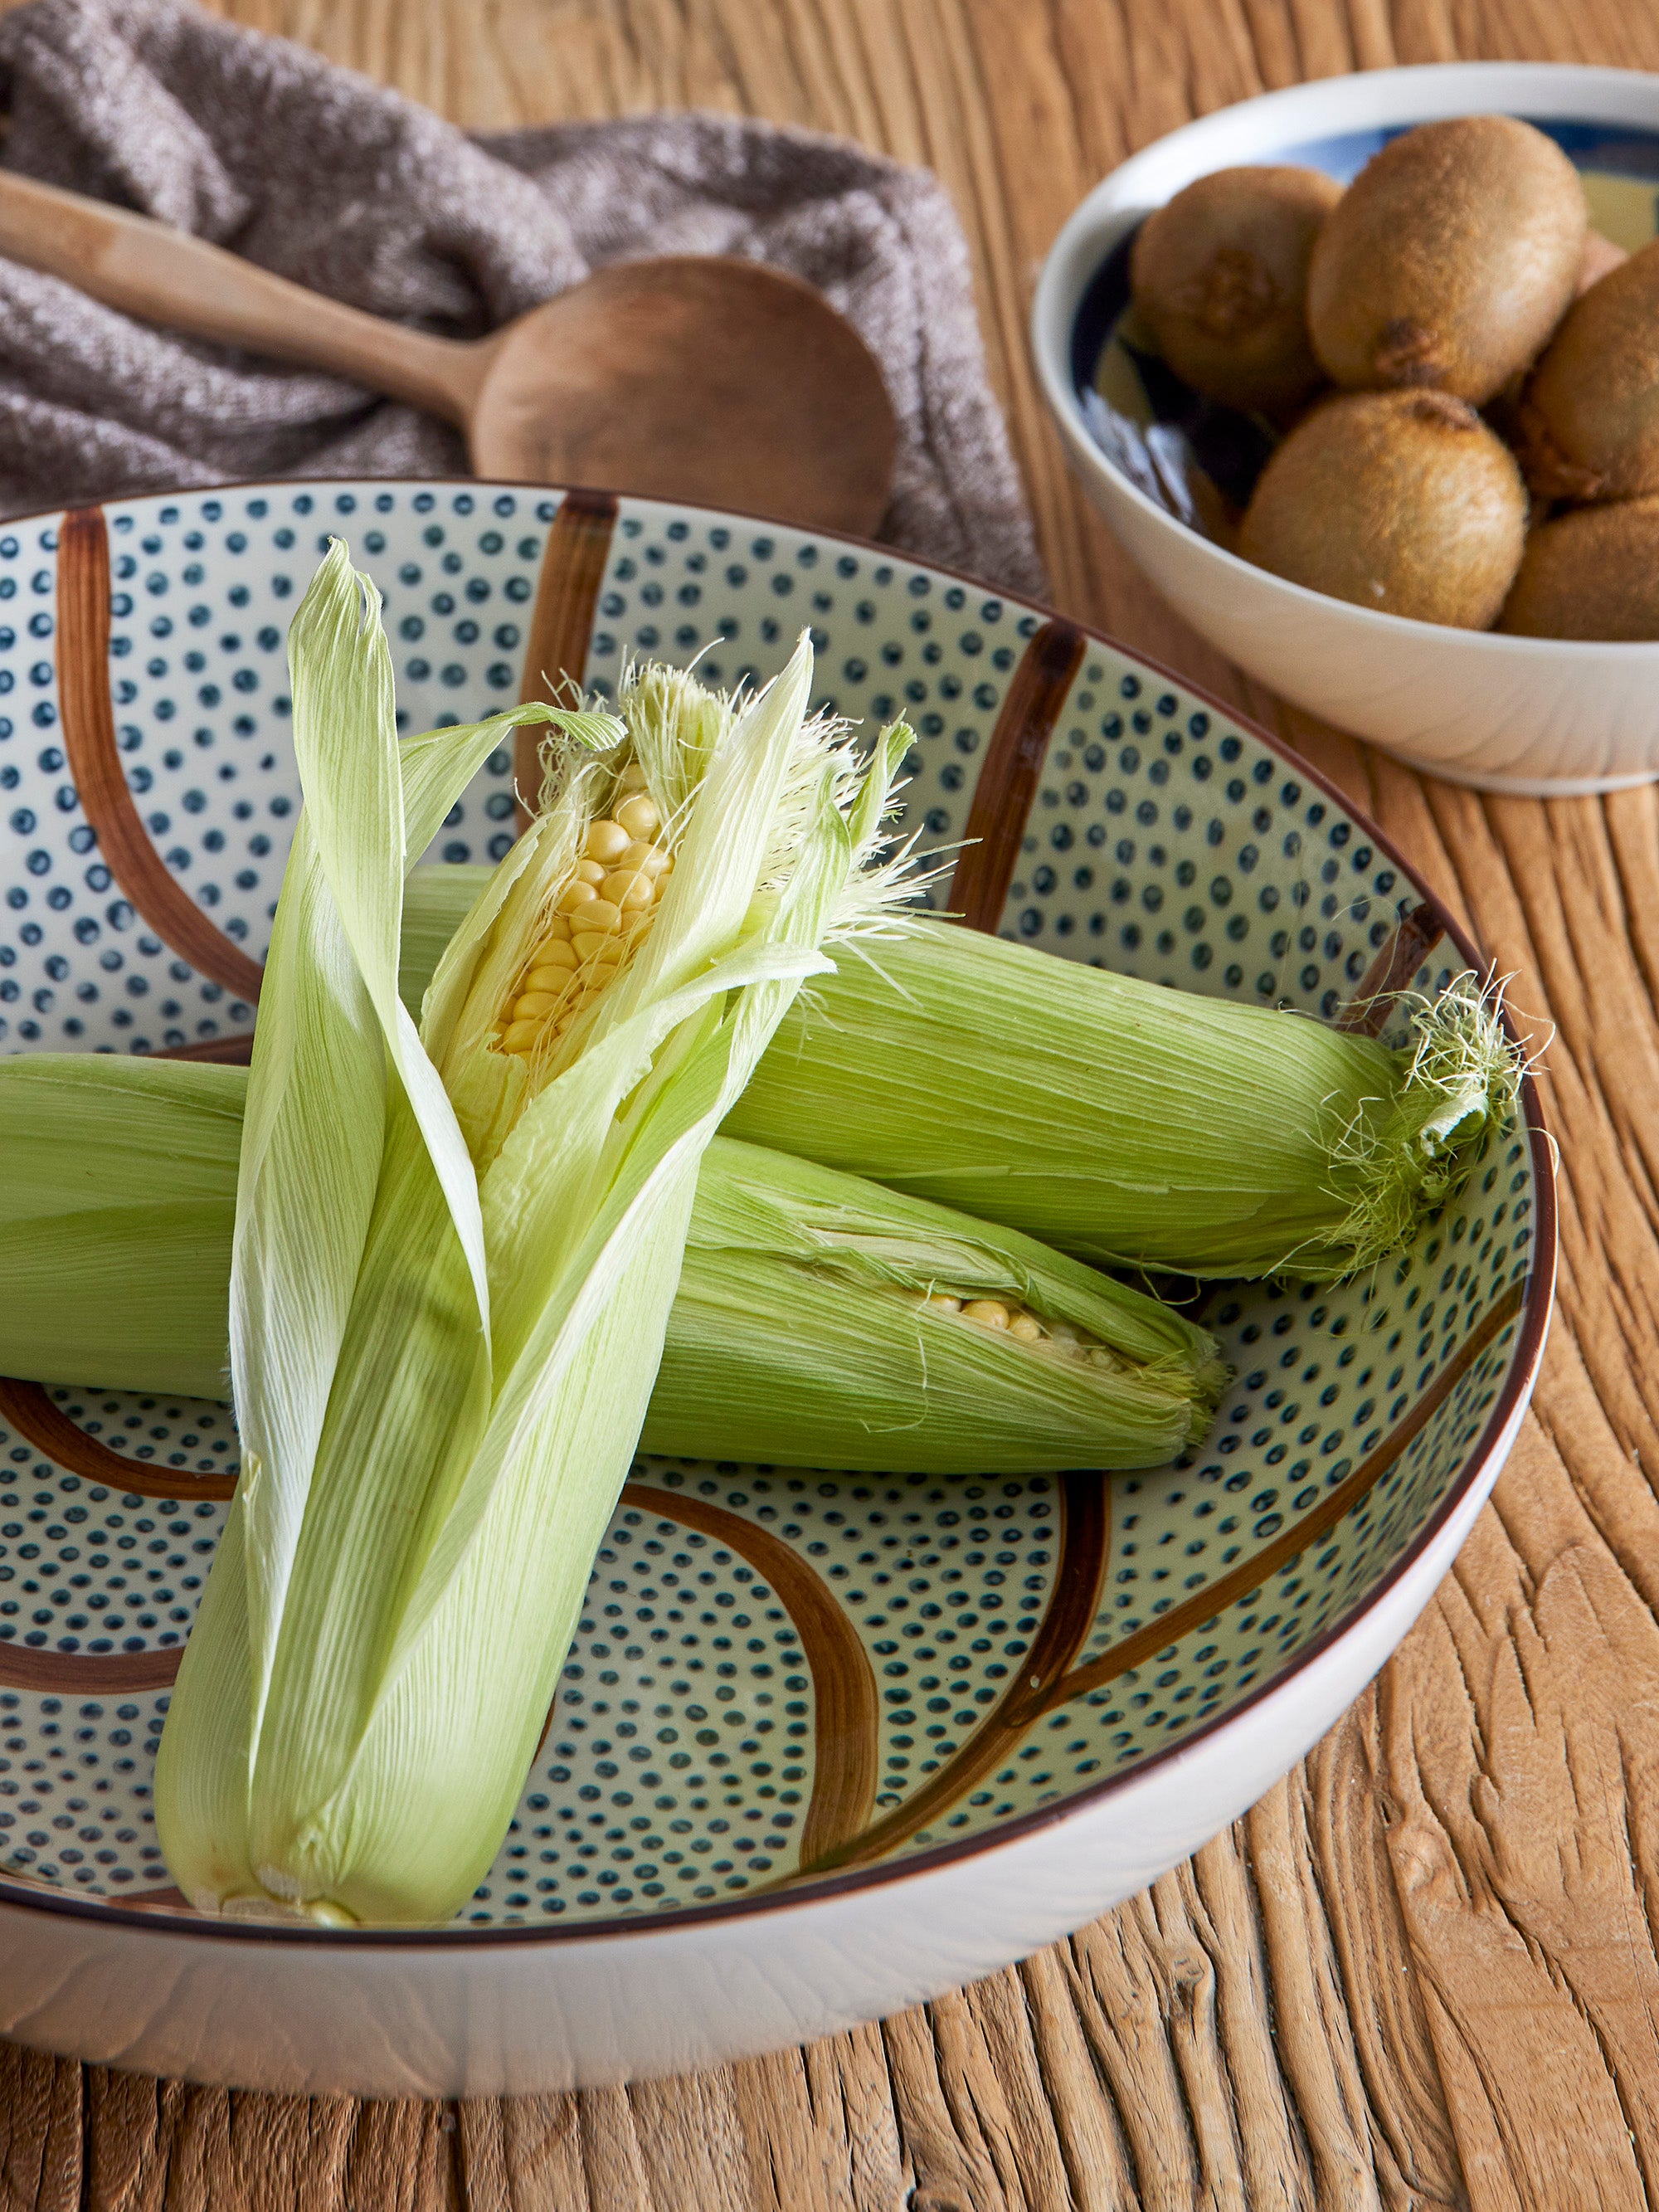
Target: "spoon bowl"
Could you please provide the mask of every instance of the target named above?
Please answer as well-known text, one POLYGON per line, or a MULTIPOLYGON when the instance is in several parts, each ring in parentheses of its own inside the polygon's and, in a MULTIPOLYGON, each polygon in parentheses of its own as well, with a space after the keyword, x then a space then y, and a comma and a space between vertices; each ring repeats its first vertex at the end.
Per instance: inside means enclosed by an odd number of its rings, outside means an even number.
POLYGON ((479 477, 626 489, 639 495, 769 511, 814 526, 872 534, 886 506, 897 433, 878 367, 850 325, 811 286, 751 262, 709 257, 678 257, 613 265, 519 318, 484 345, 465 420, 471 461, 479 477))

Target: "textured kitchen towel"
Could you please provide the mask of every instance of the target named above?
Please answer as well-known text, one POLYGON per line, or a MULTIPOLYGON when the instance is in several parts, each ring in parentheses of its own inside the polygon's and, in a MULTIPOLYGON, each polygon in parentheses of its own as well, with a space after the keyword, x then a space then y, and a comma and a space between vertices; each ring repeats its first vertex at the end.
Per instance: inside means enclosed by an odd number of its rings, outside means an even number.
MULTIPOLYGON (((451 337, 477 337, 608 262, 666 252, 741 254, 776 264, 818 285, 857 327, 884 368, 902 428, 894 496, 883 535, 916 553, 1035 592, 1042 582, 1002 421, 988 387, 963 234, 938 179, 832 138, 725 117, 671 113, 471 138, 423 107, 291 44, 226 26, 183 0, 35 0, 0 20, 0 90, 10 109, 8 167, 137 209, 349 303, 451 337)), ((445 424, 334 378, 287 368, 145 326, 89 300, 65 283, 0 258, 0 508, 9 511, 149 489, 279 474, 465 474, 461 440, 445 424)))

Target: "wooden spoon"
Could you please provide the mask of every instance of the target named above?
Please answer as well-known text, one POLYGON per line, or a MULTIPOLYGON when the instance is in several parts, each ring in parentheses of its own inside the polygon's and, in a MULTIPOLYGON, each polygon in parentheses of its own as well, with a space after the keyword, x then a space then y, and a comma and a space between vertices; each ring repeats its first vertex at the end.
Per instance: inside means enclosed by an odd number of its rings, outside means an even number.
POLYGON ((856 332, 811 285, 752 262, 714 257, 674 257, 611 265, 481 340, 463 343, 416 331, 307 290, 211 245, 130 212, 0 170, 0 253, 64 279, 121 311, 185 331, 330 371, 444 417, 465 433, 472 468, 481 477, 609 488, 648 496, 750 509, 810 526, 872 535, 887 506, 896 441, 896 421, 879 368, 856 332))

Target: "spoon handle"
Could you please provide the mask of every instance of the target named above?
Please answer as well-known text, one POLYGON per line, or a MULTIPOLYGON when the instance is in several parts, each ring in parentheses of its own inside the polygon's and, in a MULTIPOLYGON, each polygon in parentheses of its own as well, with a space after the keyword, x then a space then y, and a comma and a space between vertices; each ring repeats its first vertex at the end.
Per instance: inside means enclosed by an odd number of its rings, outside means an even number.
POLYGON ((123 312, 168 327, 329 371, 464 425, 488 348, 414 331, 308 290, 206 242, 142 216, 0 170, 0 254, 64 279, 123 312))

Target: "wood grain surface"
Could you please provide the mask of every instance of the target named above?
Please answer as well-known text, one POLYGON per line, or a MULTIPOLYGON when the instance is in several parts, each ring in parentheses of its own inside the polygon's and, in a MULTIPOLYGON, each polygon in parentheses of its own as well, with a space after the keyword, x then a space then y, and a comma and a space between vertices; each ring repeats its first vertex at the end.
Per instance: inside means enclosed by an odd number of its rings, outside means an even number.
MULTIPOLYGON (((1369 809, 1470 923, 1549 1045, 1547 1101, 1563 1152, 1561 1308, 1532 1417, 1490 1506, 1428 1613, 1377 1684, 1289 1780, 1176 1873, 1069 1942, 957 1996, 822 2045, 696 2078, 568 2097, 448 2106, 307 2103, 158 2084, 0 2048, 0 2206, 43 2212, 476 2209, 479 2212, 1078 2212, 1471 2208, 1476 2212, 1620 2212, 1659 2203, 1659 1504, 1648 1469, 1659 1469, 1659 802, 1653 790, 1545 805, 1433 784, 1306 720, 1279 715, 1291 738, 1369 809)), ((1179 626, 1129 570, 1067 477, 1034 387, 1023 327, 1040 254, 1084 189, 1129 152, 1198 112, 1296 79, 1398 62, 1541 56, 1659 68, 1659 0, 223 0, 237 21, 301 38, 481 128, 695 102, 846 131, 944 175, 972 240, 984 324, 1062 612, 1102 624, 1270 720, 1275 711, 1179 626)))

